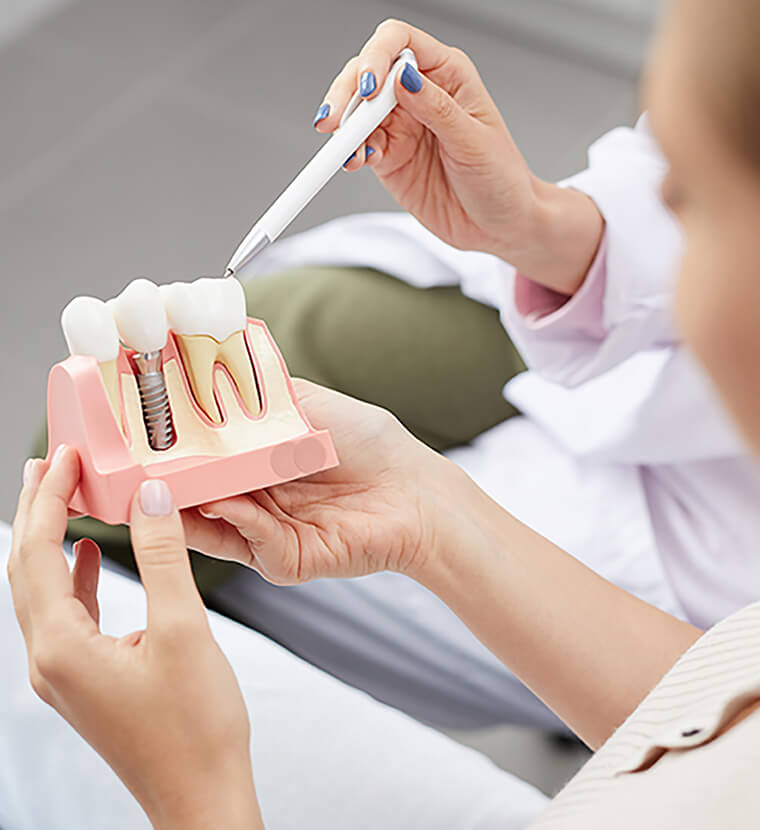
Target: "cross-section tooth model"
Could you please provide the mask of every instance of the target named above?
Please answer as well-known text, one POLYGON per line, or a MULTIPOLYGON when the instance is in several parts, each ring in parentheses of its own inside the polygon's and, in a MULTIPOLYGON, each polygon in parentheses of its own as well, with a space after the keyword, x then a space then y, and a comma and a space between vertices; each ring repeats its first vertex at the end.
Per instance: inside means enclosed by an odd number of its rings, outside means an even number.
POLYGON ((189 381, 198 405, 214 423, 222 423, 222 417, 214 397, 214 370, 217 364, 223 365, 231 375, 241 399, 251 415, 259 415, 261 407, 250 357, 247 350, 244 333, 247 322, 243 286, 235 279, 202 278, 190 283, 177 282, 161 288, 170 325, 175 335, 189 381))
POLYGON ((158 476, 167 482, 180 509, 273 485, 336 466, 337 458, 328 432, 313 429, 301 411, 283 361, 264 323, 246 317, 243 287, 234 279, 202 278, 191 283, 174 283, 160 288, 144 278, 130 283, 119 296, 106 302, 90 297, 75 297, 64 310, 61 321, 71 356, 51 369, 48 389, 49 452, 64 443, 79 450, 82 478, 69 507, 112 524, 128 522, 130 500, 141 481, 158 476))

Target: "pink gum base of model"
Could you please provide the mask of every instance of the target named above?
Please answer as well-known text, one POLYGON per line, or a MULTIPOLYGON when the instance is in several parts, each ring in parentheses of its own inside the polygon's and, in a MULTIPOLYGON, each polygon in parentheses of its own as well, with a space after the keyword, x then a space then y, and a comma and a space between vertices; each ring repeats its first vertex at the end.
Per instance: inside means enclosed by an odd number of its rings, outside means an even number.
MULTIPOLYGON (((182 509, 287 482, 337 466, 338 459, 328 431, 313 429, 299 405, 289 374, 275 343, 263 322, 249 318, 248 324, 262 328, 279 359, 290 396, 307 432, 291 439, 229 456, 195 456, 143 465, 135 461, 110 405, 97 361, 93 357, 72 356, 51 368, 48 385, 49 459, 59 444, 77 448, 81 466, 80 483, 70 503, 70 509, 77 514, 91 516, 111 525, 128 523, 130 503, 138 486, 145 480, 160 478, 168 484, 178 509, 182 509)), ((171 336, 163 353, 164 363, 173 357, 183 366, 174 340, 171 336)), ((122 347, 118 360, 119 372, 130 372, 127 352, 122 347)), ((253 419, 251 429, 257 428, 253 419)))

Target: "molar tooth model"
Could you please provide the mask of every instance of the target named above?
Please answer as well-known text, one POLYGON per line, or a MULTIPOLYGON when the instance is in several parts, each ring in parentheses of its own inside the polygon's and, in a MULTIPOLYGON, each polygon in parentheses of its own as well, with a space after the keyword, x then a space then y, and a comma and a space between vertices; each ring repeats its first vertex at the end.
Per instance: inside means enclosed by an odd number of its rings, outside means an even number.
POLYGON ((312 429, 298 403, 285 365, 264 322, 246 317, 243 287, 233 278, 207 278, 158 287, 147 280, 135 280, 116 298, 105 303, 92 297, 77 297, 66 306, 60 319, 71 356, 51 369, 48 388, 49 453, 62 443, 78 448, 83 475, 70 506, 76 512, 113 524, 126 523, 133 493, 142 480, 161 477, 168 483, 180 509, 288 481, 335 466, 339 462, 328 433, 312 429))
POLYGON ((161 291, 171 326, 175 335, 189 381, 197 402, 206 415, 215 423, 221 423, 222 418, 213 394, 213 368, 218 362, 227 369, 249 414, 256 416, 262 410, 252 366, 245 343, 246 312, 243 288, 237 279, 202 278, 190 283, 178 282, 162 286, 161 291))

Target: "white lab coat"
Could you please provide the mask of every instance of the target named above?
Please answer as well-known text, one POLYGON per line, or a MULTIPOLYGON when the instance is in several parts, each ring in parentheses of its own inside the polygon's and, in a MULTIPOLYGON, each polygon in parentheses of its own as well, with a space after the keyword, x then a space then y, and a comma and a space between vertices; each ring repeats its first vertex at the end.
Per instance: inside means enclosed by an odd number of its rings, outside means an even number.
POLYGON ((536 323, 523 318, 514 302, 515 269, 492 255, 457 250, 440 241, 406 213, 384 213, 347 216, 280 242, 253 261, 255 275, 305 264, 368 266, 419 286, 460 285, 464 293, 499 309, 505 326, 531 370, 508 383, 503 392, 525 415, 494 428, 469 446, 450 453, 499 503, 609 578, 668 611, 706 627, 758 598, 760 582, 759 531, 760 475, 702 371, 680 343, 672 315, 681 232, 658 196, 666 166, 643 117, 635 129, 616 128, 590 147, 589 168, 563 183, 590 194, 606 219, 606 281, 592 330, 577 322, 594 298, 582 290, 571 302, 577 305, 556 319, 552 314, 536 323))

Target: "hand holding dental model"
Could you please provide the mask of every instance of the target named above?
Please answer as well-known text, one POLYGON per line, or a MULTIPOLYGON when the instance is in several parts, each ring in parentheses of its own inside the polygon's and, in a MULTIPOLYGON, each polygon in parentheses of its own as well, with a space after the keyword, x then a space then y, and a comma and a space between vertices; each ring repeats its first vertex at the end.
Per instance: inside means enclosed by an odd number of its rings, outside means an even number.
POLYGON ((160 287, 144 279, 134 280, 119 296, 106 302, 90 297, 76 297, 64 310, 61 323, 72 357, 52 368, 49 384, 49 423, 51 452, 62 443, 77 448, 82 462, 82 480, 71 504, 73 510, 112 523, 126 522, 131 495, 142 480, 155 477, 165 478, 181 508, 307 475, 338 463, 327 432, 312 429, 298 405, 285 365, 264 323, 246 318, 244 290, 236 279, 204 278, 160 287))
POLYGON ((200 827, 263 828, 253 783, 249 745, 250 728, 245 704, 232 669, 213 636, 189 564, 180 518, 164 481, 145 481, 130 503, 130 530, 133 549, 147 597, 147 627, 118 638, 101 634, 97 593, 100 562, 99 548, 89 539, 75 545, 76 562, 72 573, 61 549, 67 523, 66 507, 79 483, 80 470, 76 452, 63 447, 49 463, 38 459, 27 462, 13 530, 13 545, 8 566, 16 612, 27 644, 31 682, 37 693, 75 728, 113 768, 144 809, 154 827, 163 829, 200 827))

